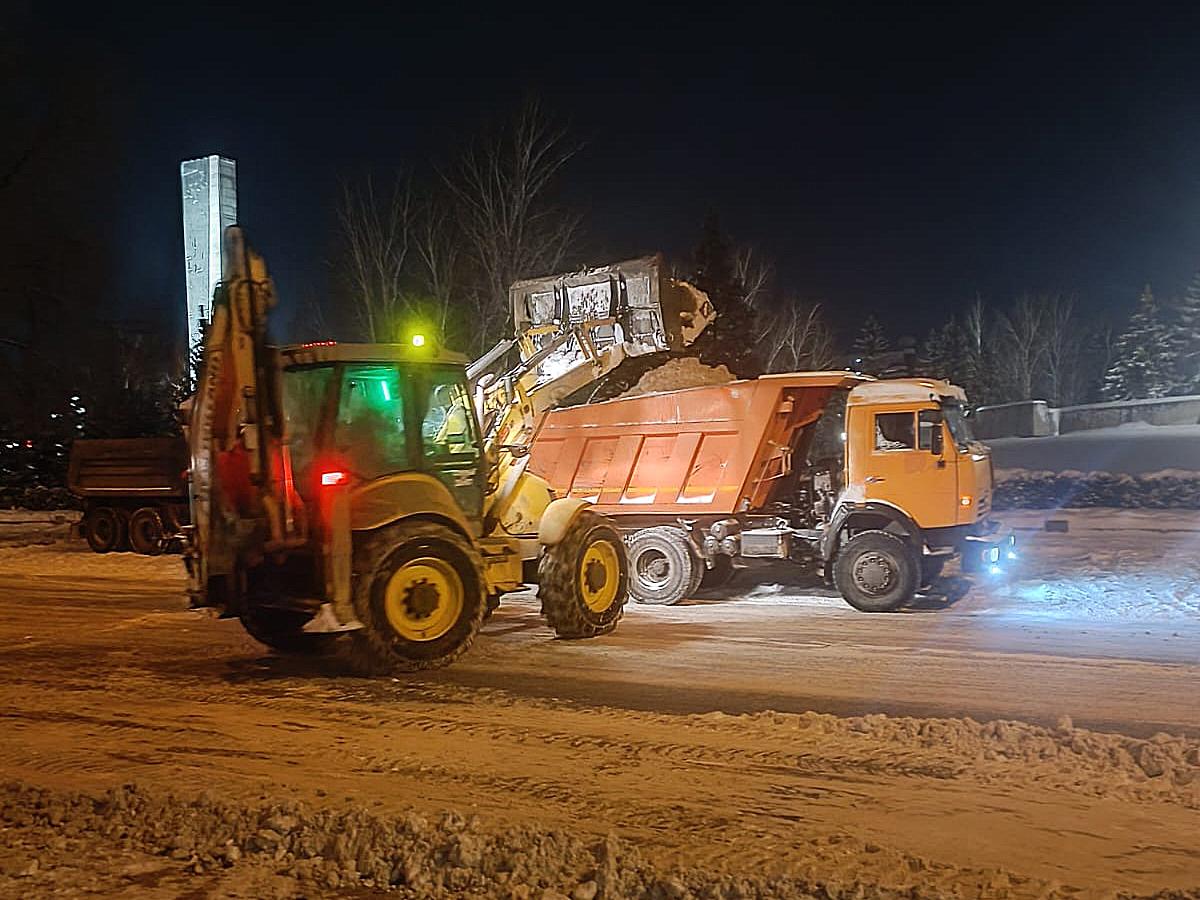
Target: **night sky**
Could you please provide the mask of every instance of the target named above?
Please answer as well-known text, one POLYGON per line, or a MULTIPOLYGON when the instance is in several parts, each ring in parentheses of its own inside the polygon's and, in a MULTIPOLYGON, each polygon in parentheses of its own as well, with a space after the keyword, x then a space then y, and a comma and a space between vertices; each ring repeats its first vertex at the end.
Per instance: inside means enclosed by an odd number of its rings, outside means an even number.
POLYGON ((121 237, 121 313, 182 322, 183 288, 178 189, 178 161, 215 152, 238 160, 241 220, 268 258, 285 299, 295 305, 327 286, 332 199, 340 176, 445 159, 490 116, 506 114, 532 92, 587 145, 563 178, 563 201, 584 214, 587 256, 595 263, 659 249, 679 258, 690 252, 705 212, 715 210, 729 233, 775 259, 782 283, 800 297, 825 300, 847 331, 859 315, 873 309, 895 330, 919 332, 976 294, 1003 303, 1023 290, 1072 292, 1097 313, 1122 309, 1148 280, 1162 296, 1180 292, 1200 262, 1200 25, 1195 14, 1152 15, 1143 8, 1020 14, 1010 8, 875 12, 845 4, 777 16, 745 5, 720 5, 721 14, 568 4, 553 13, 523 14, 496 3, 484 12, 442 4, 392 4, 383 10, 256 3, 252 11, 197 11, 193 4, 164 4, 75 20, 44 3, 29 18, 29 40, 53 47, 67 68, 76 52, 102 60, 120 121, 120 190, 108 225, 121 237))

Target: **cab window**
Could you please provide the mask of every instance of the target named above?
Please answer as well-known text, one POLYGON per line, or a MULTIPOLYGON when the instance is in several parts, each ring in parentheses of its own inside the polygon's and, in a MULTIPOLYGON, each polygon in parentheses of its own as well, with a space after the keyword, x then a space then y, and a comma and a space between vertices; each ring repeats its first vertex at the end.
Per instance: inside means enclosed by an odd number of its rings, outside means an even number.
POLYGON ((425 391, 425 408, 421 425, 422 440, 425 456, 433 461, 472 458, 479 456, 479 445, 471 408, 471 399, 459 370, 430 372, 425 391))
POLYGON ((282 398, 286 432, 288 438, 292 463, 298 484, 305 483, 317 450, 322 417, 334 371, 332 366, 288 369, 284 371, 282 398))
POLYGON ((334 440, 337 450, 346 457, 354 473, 365 480, 412 469, 405 425, 404 385, 397 367, 385 365, 350 365, 345 368, 340 389, 334 440))
POLYGON ((875 451, 912 450, 916 448, 916 436, 914 431, 915 415, 911 412, 899 412, 895 413, 879 413, 875 415, 875 451))

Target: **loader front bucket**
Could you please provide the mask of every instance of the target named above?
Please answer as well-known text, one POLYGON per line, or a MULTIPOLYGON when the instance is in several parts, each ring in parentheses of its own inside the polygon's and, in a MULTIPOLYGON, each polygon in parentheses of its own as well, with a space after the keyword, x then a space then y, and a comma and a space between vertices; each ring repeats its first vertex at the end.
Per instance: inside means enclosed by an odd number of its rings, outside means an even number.
POLYGON ((627 358, 683 348, 690 344, 716 315, 708 296, 694 286, 669 277, 661 256, 656 255, 574 273, 516 282, 510 287, 510 303, 522 360, 533 363, 537 385, 557 379, 575 368, 593 363, 603 355, 627 358))

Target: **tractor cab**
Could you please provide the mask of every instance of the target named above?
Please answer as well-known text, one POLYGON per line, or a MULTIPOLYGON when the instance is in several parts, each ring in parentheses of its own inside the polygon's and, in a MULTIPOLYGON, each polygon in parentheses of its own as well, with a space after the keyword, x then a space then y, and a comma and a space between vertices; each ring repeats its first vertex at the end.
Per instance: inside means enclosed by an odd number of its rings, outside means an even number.
POLYGON ((402 473, 421 472, 435 476, 451 492, 466 518, 476 523, 480 518, 488 471, 465 377, 465 357, 407 344, 375 345, 324 343, 281 348, 281 393, 295 492, 307 503, 320 496, 325 488, 363 484, 402 473))

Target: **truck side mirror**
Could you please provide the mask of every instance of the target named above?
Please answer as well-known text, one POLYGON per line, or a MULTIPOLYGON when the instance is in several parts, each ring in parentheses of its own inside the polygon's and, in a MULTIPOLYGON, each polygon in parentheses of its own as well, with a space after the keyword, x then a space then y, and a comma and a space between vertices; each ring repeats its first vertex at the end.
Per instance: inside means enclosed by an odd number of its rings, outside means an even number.
POLYGON ((932 455, 940 457, 944 451, 944 429, 941 421, 938 421, 933 424, 931 434, 930 451, 932 455))

